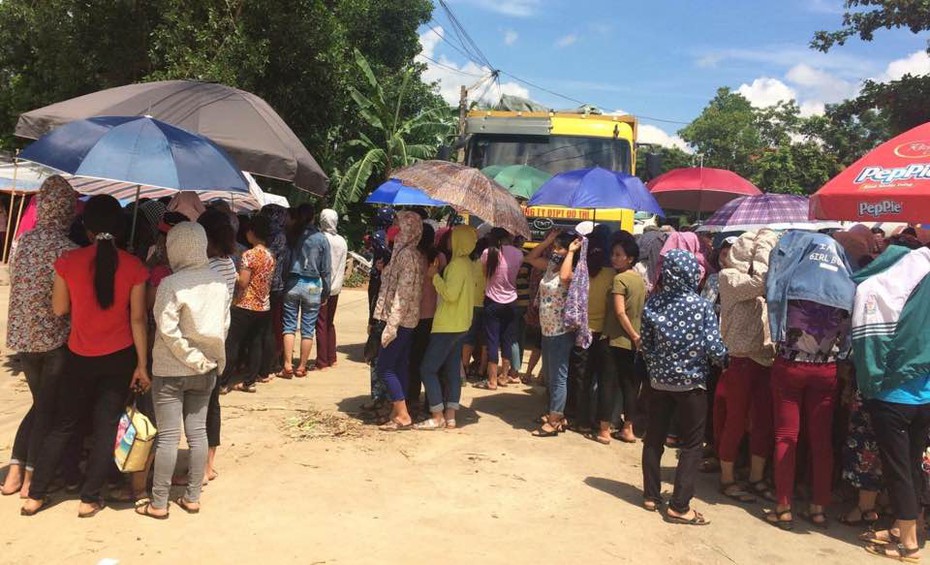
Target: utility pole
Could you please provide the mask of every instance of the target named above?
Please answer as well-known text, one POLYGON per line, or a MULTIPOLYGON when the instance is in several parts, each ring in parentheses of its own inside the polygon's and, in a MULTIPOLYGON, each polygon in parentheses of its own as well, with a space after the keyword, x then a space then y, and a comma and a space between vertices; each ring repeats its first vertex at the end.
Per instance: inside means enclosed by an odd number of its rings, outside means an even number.
MULTIPOLYGON (((465 85, 461 85, 460 90, 459 117, 457 142, 464 138, 468 103, 467 99, 468 95, 468 90, 465 85)), ((457 162, 462 163, 464 162, 465 154, 464 144, 461 144, 457 152, 457 162)))

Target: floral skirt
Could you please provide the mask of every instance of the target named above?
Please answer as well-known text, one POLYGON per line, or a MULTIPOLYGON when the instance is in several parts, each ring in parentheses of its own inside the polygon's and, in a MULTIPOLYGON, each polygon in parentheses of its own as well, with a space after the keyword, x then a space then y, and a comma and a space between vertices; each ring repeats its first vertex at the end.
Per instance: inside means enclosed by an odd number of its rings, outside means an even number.
POLYGON ((882 487, 880 454, 877 441, 868 411, 863 407, 863 399, 857 391, 856 395, 850 406, 850 417, 848 435, 843 446, 843 463, 842 478, 858 489, 870 491, 880 491, 882 487))

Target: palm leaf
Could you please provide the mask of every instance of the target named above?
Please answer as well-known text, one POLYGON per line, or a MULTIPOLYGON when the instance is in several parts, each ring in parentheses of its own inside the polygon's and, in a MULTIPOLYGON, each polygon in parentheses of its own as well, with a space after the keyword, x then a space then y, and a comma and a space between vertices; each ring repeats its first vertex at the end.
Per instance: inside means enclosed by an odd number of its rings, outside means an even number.
POLYGON ((340 182, 334 201, 334 205, 337 211, 344 211, 347 205, 356 202, 363 193, 368 182, 375 170, 383 170, 386 155, 383 149, 375 148, 367 152, 364 156, 349 167, 340 182))

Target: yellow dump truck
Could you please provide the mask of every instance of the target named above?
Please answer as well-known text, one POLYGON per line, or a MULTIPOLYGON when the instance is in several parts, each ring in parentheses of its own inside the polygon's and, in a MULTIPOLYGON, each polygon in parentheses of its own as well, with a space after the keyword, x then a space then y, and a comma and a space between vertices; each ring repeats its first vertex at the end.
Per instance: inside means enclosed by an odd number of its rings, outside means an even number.
MULTIPOLYGON (((637 122, 633 116, 602 115, 588 111, 570 112, 531 112, 475 110, 468 113, 465 126, 465 163, 480 170, 492 166, 528 165, 551 174, 599 166, 606 169, 635 174, 635 145, 637 122)), ((601 209, 595 210, 540 206, 524 208, 534 239, 538 242, 551 227, 569 228, 585 220, 613 224, 614 229, 633 231, 634 211, 625 209, 601 209)))

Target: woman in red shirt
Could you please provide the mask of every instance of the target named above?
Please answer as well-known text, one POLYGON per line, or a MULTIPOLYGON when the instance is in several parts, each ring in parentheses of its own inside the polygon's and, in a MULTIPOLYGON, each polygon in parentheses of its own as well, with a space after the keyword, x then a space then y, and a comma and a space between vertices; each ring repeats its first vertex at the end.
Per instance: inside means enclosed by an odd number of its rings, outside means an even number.
POLYGON ((130 388, 140 392, 149 387, 145 288, 148 272, 139 259, 117 248, 117 239, 122 235, 124 224, 122 211, 117 200, 110 196, 95 196, 86 204, 83 221, 92 245, 63 254, 54 264, 56 276, 53 284, 52 309, 57 316, 71 315, 71 327, 68 341, 69 357, 57 393, 56 421, 39 451, 28 499, 22 507, 21 514, 30 516, 48 506, 46 495, 63 453, 72 439, 76 426, 85 414, 91 413, 93 440, 88 458, 78 517, 93 517, 104 507, 101 491, 111 468, 116 431, 130 388))

